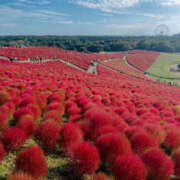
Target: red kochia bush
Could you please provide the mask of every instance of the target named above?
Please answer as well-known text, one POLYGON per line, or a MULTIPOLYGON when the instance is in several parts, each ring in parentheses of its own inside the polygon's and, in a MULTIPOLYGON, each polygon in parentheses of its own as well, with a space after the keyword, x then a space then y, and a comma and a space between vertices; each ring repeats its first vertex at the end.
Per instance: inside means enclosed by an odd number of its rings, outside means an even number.
POLYGON ((68 124, 65 124, 61 127, 60 132, 60 148, 61 146, 63 150, 66 151, 71 149, 73 145, 83 142, 83 136, 82 132, 78 126, 74 124, 70 123, 66 123, 68 124))
POLYGON ((26 135, 25 132, 17 127, 10 127, 12 128, 5 129, 3 132, 2 137, 2 141, 6 150, 8 151, 12 150, 16 150, 20 148, 24 143, 26 139, 26 135))
POLYGON ((94 109, 89 111, 91 114, 89 118, 88 118, 90 122, 90 126, 92 139, 94 139, 96 135, 98 130, 102 127, 106 125, 112 125, 113 122, 111 118, 111 114, 101 110, 96 110, 94 109))
POLYGON ((24 96, 19 105, 20 107, 24 107, 30 104, 36 104, 36 100, 35 97, 34 97, 30 95, 26 95, 25 98, 24 96))
POLYGON ((172 156, 174 162, 175 168, 175 175, 180 177, 180 149, 178 149, 174 151, 172 155, 172 156))
POLYGON ((72 115, 80 114, 82 112, 81 108, 75 105, 67 109, 67 113, 69 116, 72 115))
POLYGON ((34 104, 30 104, 26 107, 30 108, 33 114, 34 119, 37 120, 39 118, 40 118, 42 112, 41 111, 40 107, 38 105, 34 104))
POLYGON ((164 142, 166 135, 166 134, 162 127, 158 125, 154 124, 148 124, 145 126, 146 132, 147 130, 148 134, 152 135, 155 140, 160 144, 162 144, 164 142))
POLYGON ((21 172, 17 173, 13 175, 12 175, 6 180, 35 180, 35 179, 27 174, 23 173, 24 172, 21 172))
POLYGON ((45 112, 43 120, 55 120, 55 121, 60 123, 61 119, 61 116, 57 110, 53 110, 45 112))
POLYGON ((142 133, 138 133, 134 135, 131 139, 131 144, 133 151, 139 155, 140 155, 146 150, 153 147, 158 147, 158 143, 156 142, 152 136, 146 133, 140 132, 142 133))
POLYGON ((112 165, 116 158, 120 155, 122 155, 126 153, 131 152, 131 149, 130 144, 128 140, 124 134, 117 133, 119 134, 109 134, 101 136, 98 139, 97 137, 96 145, 99 151, 102 160, 107 162, 110 165, 112 165))
POLYGON ((113 175, 114 173, 115 180, 145 180, 147 176, 147 171, 145 166, 139 157, 131 153, 128 153, 118 157, 116 160, 114 165, 113 166, 113 175))
POLYGON ((43 152, 40 147, 36 146, 32 146, 25 149, 23 150, 18 153, 16 161, 16 170, 25 172, 26 173, 30 175, 36 179, 40 178, 44 176, 46 172, 46 166, 45 157, 43 153, 43 152))
POLYGON ((108 125, 106 126, 104 126, 99 129, 96 134, 96 138, 100 137, 99 136, 111 133, 118 133, 118 129, 115 128, 115 127, 108 125))
POLYGON ((31 109, 27 107, 22 107, 24 108, 19 108, 14 114, 14 119, 17 123, 18 122, 20 118, 24 115, 32 115, 33 117, 33 113, 31 109))
POLYGON ((0 164, 3 159, 4 153, 4 149, 2 144, 0 142, 0 164))
POLYGON ((6 128, 8 125, 8 113, 6 112, 4 112, 0 110, 0 130, 6 128))
POLYGON ((71 156, 72 160, 72 164, 71 164, 73 172, 73 175, 78 176, 80 176, 84 174, 91 174, 97 170, 99 166, 99 156, 98 151, 95 146, 90 144, 91 143, 82 143, 75 145, 72 150, 71 156))
POLYGON ((56 103, 52 103, 48 105, 47 110, 48 111, 55 110, 59 111, 60 115, 63 115, 64 113, 64 105, 62 103, 58 103, 54 102, 56 103))
POLYGON ((21 117, 17 124, 17 127, 23 130, 24 130, 24 131, 28 137, 32 135, 33 135, 36 125, 34 121, 34 118, 30 115, 25 115, 21 117))
POLYGON ((7 101, 8 103, 9 98, 9 94, 5 91, 1 90, 0 93, 0 106, 6 103, 7 101))
POLYGON ((142 159, 146 166, 147 167, 149 176, 152 177, 152 180, 166 180, 170 178, 170 176, 174 174, 174 167, 173 163, 165 153, 158 149, 150 149, 150 150, 145 152, 142 156, 142 159))
POLYGON ((180 130, 176 128, 169 128, 168 130, 167 128, 166 134, 165 145, 171 150, 172 150, 180 146, 180 130))
POLYGON ((46 121, 42 122, 36 130, 35 135, 36 137, 42 144, 47 150, 51 150, 55 145, 58 140, 59 136, 60 125, 56 122, 52 120, 48 121, 46 121))
POLYGON ((103 173, 99 173, 94 175, 92 175, 94 176, 89 179, 90 180, 110 180, 110 178, 103 173))

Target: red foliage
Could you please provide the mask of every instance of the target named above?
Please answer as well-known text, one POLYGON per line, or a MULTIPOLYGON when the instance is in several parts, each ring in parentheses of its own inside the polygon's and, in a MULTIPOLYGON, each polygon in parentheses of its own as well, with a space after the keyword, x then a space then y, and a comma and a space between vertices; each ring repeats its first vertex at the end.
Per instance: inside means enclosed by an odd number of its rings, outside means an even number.
POLYGON ((47 108, 47 111, 55 110, 59 111, 60 115, 63 115, 64 113, 64 105, 61 103, 60 103, 54 102, 56 103, 50 103, 47 108))
POLYGON ((46 172, 46 164, 44 155, 42 150, 37 146, 32 146, 25 149, 23 150, 18 153, 16 161, 16 170, 25 172, 26 173, 30 175, 36 179, 40 178, 44 176, 46 172))
POLYGON ((175 175, 179 177, 180 177, 180 149, 178 149, 174 151, 172 155, 172 158, 174 162, 174 167, 175 165, 174 169, 175 167, 175 175))
POLYGON ((69 116, 79 114, 83 111, 82 110, 81 108, 76 106, 76 105, 73 106, 67 109, 67 113, 69 116))
POLYGON ((27 174, 26 174, 22 172, 19 172, 15 174, 10 176, 10 178, 9 176, 7 180, 35 180, 35 179, 27 174))
POLYGON ((98 151, 95 146, 90 144, 91 143, 80 143, 82 144, 78 144, 73 147, 71 156, 72 160, 72 164, 71 165, 75 176, 80 176, 84 174, 91 174, 97 170, 99 166, 99 156, 98 151))
POLYGON ((146 71, 156 60, 160 54, 159 52, 148 51, 138 50, 132 50, 133 54, 131 56, 127 56, 128 63, 129 63, 139 69, 143 71, 146 71))
POLYGON ((160 144, 161 144, 165 141, 166 135, 166 134, 162 127, 158 125, 154 124, 147 124, 145 127, 146 131, 152 136, 153 136, 154 139, 160 144))
POLYGON ((24 108, 19 108, 14 114, 14 119, 17 123, 19 121, 22 116, 27 115, 32 115, 33 117, 33 113, 32 110, 28 107, 22 107, 24 108))
POLYGON ((97 138, 101 136, 101 135, 105 135, 111 133, 118 133, 118 129, 110 125, 106 125, 108 126, 103 126, 100 128, 99 129, 97 132, 96 137, 97 138))
POLYGON ((147 167, 149 176, 152 177, 153 180, 166 180, 170 178, 170 176, 174 174, 174 167, 173 163, 166 154, 162 151, 158 149, 150 149, 150 150, 145 152, 142 156, 142 159, 146 166, 147 167))
POLYGON ((1 89, 0 94, 0 106, 6 103, 7 101, 8 103, 9 98, 10 98, 8 93, 6 91, 2 91, 1 89))
POLYGON ((78 114, 77 115, 73 115, 69 117, 69 121, 67 122, 74 123, 78 121, 82 118, 82 115, 78 114))
POLYGON ((146 133, 141 132, 143 133, 138 133, 134 135, 131 139, 131 143, 133 151, 139 155, 140 155, 145 151, 150 148, 154 147, 158 147, 158 144, 154 138, 150 135, 146 133))
POLYGON ((72 147, 77 144, 83 142, 83 136, 82 132, 79 127, 76 124, 68 123, 66 124, 65 124, 61 127, 60 132, 60 146, 64 151, 68 151, 71 150, 72 147))
POLYGON ((127 138, 126 138, 124 134, 120 134, 121 133, 117 134, 109 134, 101 136, 98 139, 97 137, 96 145, 98 149, 102 160, 106 162, 110 165, 112 165, 117 157, 126 153, 131 152, 131 147, 129 142, 127 138))
POLYGON ((0 142, 0 164, 3 159, 4 155, 4 152, 5 154, 3 146, 0 142))
POLYGON ((24 107, 30 104, 36 104, 36 101, 35 97, 34 97, 30 95, 25 95, 27 96, 23 97, 19 105, 20 107, 24 107))
POLYGON ((36 125, 34 121, 34 118, 30 115, 25 115, 21 117, 17 124, 17 127, 21 129, 26 133, 27 137, 31 136, 32 135, 33 135, 36 125))
POLYGON ((147 171, 145 166, 139 157, 133 154, 129 153, 123 155, 118 157, 115 162, 113 166, 113 172, 115 179, 116 180, 145 180, 147 176, 147 171))
POLYGON ((6 150, 8 151, 12 150, 16 150, 20 148, 24 143, 26 139, 26 135, 24 131, 19 128, 15 127, 10 127, 12 128, 5 129, 3 132, 2 137, 2 141, 6 150))
POLYGON ((54 94, 50 95, 49 100, 51 103, 54 102, 55 102, 59 103, 64 101, 65 97, 65 95, 61 93, 55 92, 57 93, 52 93, 54 94))
POLYGON ((6 112, 1 111, 1 107, 0 109, 0 130, 6 128, 8 125, 8 113, 6 112))
POLYGON ((41 111, 40 107, 38 105, 34 104, 29 104, 27 107, 32 111, 34 119, 37 120, 40 118, 42 112, 41 111))
POLYGON ((97 133, 100 128, 106 125, 112 125, 113 122, 111 118, 111 114, 106 112, 107 111, 99 110, 93 109, 95 110, 91 110, 90 112, 91 114, 89 118, 88 117, 90 124, 91 134, 91 138, 93 139, 95 138, 97 133))
POLYGON ((50 110, 52 111, 48 111, 44 113, 43 121, 44 120, 54 120, 59 123, 61 122, 61 116, 57 110, 50 110))
POLYGON ((175 128, 169 128, 168 130, 167 128, 166 135, 165 144, 168 148, 172 150, 180 146, 180 133, 179 129, 175 128))
POLYGON ((53 149, 55 145, 59 138, 59 134, 60 126, 56 121, 50 120, 48 121, 46 121, 42 122, 36 130, 35 133, 36 138, 40 141, 45 149, 49 150, 53 149))
POLYGON ((90 180, 110 180, 110 178, 103 173, 99 173, 94 175, 92 175, 94 176, 89 179, 90 180))

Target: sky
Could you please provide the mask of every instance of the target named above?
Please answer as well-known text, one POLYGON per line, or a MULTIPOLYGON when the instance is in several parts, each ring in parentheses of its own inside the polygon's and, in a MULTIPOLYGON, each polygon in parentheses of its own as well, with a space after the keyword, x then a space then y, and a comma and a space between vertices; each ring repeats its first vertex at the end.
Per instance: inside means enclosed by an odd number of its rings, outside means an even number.
POLYGON ((169 35, 180 33, 180 0, 0 0, 0 35, 123 35, 121 36, 130 35, 154 35, 156 27, 162 24, 164 24, 169 27, 169 35))

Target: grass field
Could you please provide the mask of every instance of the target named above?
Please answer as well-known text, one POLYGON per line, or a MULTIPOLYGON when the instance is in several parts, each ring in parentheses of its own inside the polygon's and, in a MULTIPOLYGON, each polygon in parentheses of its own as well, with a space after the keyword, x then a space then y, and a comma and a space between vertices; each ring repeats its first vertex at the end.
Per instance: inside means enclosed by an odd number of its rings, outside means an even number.
POLYGON ((180 73, 169 72, 169 67, 172 65, 176 64, 180 64, 180 55, 176 54, 173 54, 161 53, 157 60, 147 71, 150 75, 151 78, 156 80, 158 79, 162 82, 174 82, 180 85, 180 73))

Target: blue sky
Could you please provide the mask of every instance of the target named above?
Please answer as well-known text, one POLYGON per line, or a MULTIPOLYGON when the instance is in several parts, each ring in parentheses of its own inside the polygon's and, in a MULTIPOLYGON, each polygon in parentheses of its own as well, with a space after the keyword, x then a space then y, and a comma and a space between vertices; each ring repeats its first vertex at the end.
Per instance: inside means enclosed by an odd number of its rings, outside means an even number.
POLYGON ((169 26, 170 34, 174 34, 180 32, 180 0, 0 0, 0 35, 153 35, 155 28, 160 24, 165 24, 169 26))

